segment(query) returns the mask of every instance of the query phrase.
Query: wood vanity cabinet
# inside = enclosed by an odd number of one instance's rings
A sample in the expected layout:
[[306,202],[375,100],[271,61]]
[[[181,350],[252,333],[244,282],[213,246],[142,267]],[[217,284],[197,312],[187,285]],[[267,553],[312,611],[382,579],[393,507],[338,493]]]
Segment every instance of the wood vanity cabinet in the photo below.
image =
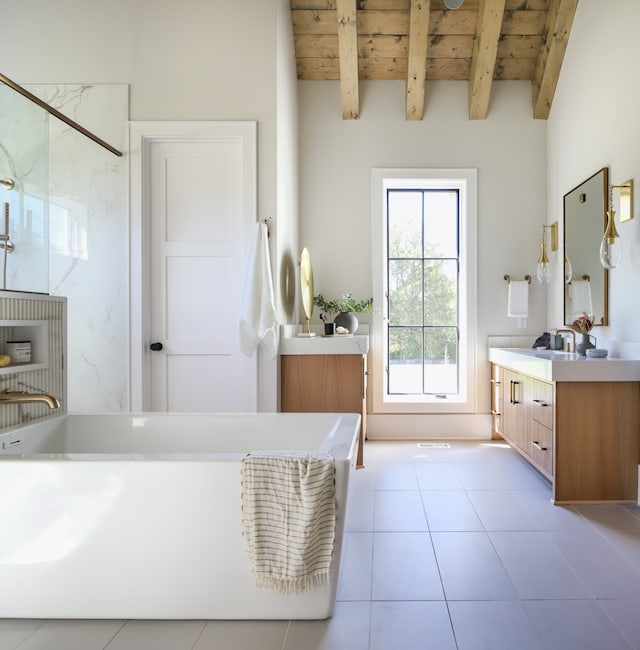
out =
[[363,453],[366,430],[366,380],[367,376],[366,355],[354,354],[305,354],[301,355],[281,355],[281,412],[320,412],[357,413],[361,415],[361,422],[356,463],[357,467],[364,467]]
[[637,502],[638,482],[640,399],[640,385],[637,381],[549,382],[492,363],[491,371],[493,412],[496,379],[501,389],[495,401],[500,411],[500,431],[494,423],[493,433],[501,436],[552,482],[554,503],[603,502]]

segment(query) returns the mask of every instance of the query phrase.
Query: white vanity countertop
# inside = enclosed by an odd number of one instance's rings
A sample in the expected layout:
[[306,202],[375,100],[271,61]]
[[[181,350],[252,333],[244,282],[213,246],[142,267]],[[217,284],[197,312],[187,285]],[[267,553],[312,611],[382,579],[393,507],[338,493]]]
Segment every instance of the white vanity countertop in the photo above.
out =
[[502,366],[548,381],[585,382],[596,381],[600,382],[615,381],[640,381],[640,359],[605,358],[605,359],[587,358],[577,354],[558,351],[514,348],[489,348],[489,360]]
[[280,355],[299,355],[350,354],[367,354],[369,347],[369,335],[344,335],[305,337],[288,337],[280,339],[279,349]]

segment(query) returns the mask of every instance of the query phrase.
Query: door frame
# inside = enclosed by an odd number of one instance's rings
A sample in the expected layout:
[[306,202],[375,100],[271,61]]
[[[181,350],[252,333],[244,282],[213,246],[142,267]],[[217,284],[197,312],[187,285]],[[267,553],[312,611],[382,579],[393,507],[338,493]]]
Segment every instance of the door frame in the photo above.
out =
[[129,126],[130,177],[130,344],[129,354],[131,411],[138,412],[149,410],[151,405],[150,376],[150,355],[148,346],[151,341],[150,302],[151,285],[150,278],[150,218],[149,205],[150,187],[147,164],[150,146],[155,142],[194,140],[203,142],[222,141],[241,142],[243,161],[243,176],[245,180],[245,212],[243,216],[245,232],[247,236],[257,219],[257,122],[250,121],[130,121]]

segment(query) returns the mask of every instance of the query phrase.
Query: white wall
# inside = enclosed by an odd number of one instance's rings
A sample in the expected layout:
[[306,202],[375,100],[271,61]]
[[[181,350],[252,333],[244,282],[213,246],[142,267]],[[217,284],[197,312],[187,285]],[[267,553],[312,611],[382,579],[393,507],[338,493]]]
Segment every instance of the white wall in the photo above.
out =
[[546,322],[546,289],[537,284],[531,285],[529,326],[521,331],[506,315],[506,286],[503,275],[521,278],[526,274],[535,274],[541,230],[545,215],[545,193],[546,122],[532,119],[530,83],[495,83],[488,119],[481,121],[468,120],[467,82],[435,82],[428,84],[424,121],[405,121],[404,82],[360,82],[361,119],[346,122],[341,115],[339,82],[300,82],[300,176],[301,180],[300,245],[308,245],[314,265],[315,290],[333,298],[350,291],[359,299],[371,296],[371,169],[377,167],[478,168],[478,265],[477,378],[479,413],[489,413],[489,372],[486,352],[487,336],[495,334],[540,334]]
[[[258,124],[258,218],[277,217],[279,184],[276,177],[280,173],[292,174],[291,152],[287,161],[275,150],[279,130],[291,142],[296,137],[276,125],[276,114],[280,107],[295,105],[295,69],[285,55],[278,53],[278,30],[282,33],[285,17],[289,25],[287,0],[182,0],[178,2],[151,0],[52,0],[46,3],[39,0],[22,0],[3,7],[3,21],[7,28],[0,42],[0,59],[3,73],[20,84],[57,84],[61,83],[128,84],[130,88],[129,119],[134,120],[256,120]],[[280,268],[279,250],[286,252],[296,248],[294,228],[289,227],[294,218],[294,196],[291,191],[285,213],[287,226],[280,230],[277,242],[271,243],[274,267]],[[276,401],[275,365],[269,367],[260,387],[266,391],[261,400],[261,408],[274,408]],[[122,238],[118,254],[128,255],[128,241]],[[122,308],[119,313],[127,313],[128,296],[124,294]],[[278,91],[288,88],[288,94],[277,101]]]
[[[594,330],[600,347],[609,346],[612,351],[634,351],[640,347],[640,303],[637,298],[640,275],[640,214],[638,198],[640,187],[640,136],[638,66],[640,59],[640,42],[637,32],[640,21],[640,3],[636,0],[612,0],[604,5],[601,0],[580,0],[574,22],[548,124],[547,141],[548,214],[562,218],[562,198],[565,193],[604,166],[610,167],[610,183],[619,184],[632,177],[636,185],[635,218],[629,222],[616,224],[623,240],[624,254],[623,264],[609,273],[609,327]],[[548,322],[551,327],[562,322],[562,280],[556,275],[557,282],[549,301]]]

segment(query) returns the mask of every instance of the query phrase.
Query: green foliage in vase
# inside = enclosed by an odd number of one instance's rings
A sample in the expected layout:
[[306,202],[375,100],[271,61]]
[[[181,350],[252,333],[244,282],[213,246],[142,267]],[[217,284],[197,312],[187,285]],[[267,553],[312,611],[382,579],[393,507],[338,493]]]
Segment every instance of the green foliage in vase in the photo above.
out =
[[328,300],[324,298],[322,293],[314,297],[314,303],[322,312],[330,315],[345,312],[366,313],[372,311],[373,305],[373,298],[359,301],[353,298],[351,293],[343,295],[339,300],[334,299]]

